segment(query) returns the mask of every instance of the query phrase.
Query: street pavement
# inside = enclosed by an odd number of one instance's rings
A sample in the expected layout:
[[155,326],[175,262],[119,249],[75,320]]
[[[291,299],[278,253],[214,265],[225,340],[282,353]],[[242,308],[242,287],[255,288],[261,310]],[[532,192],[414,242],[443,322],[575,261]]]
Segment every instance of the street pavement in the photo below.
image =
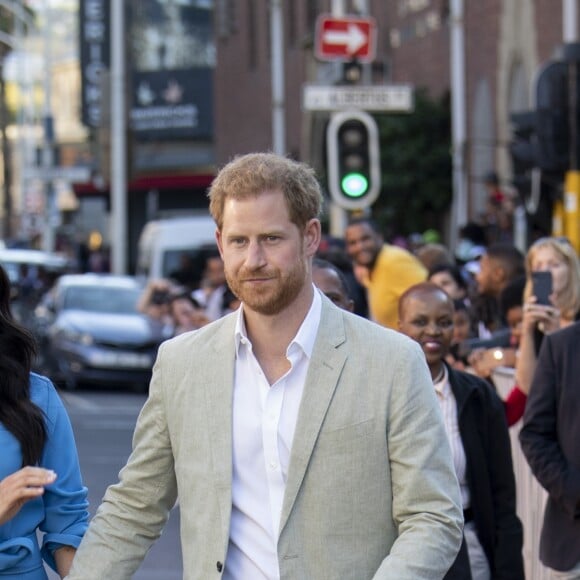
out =
[[[146,399],[146,395],[114,391],[90,390],[83,389],[73,392],[60,392],[70,417],[75,434],[83,477],[89,492],[90,514],[94,516],[108,485],[118,482],[118,472],[125,464],[130,453],[132,436],[137,416]],[[133,577],[136,580],[180,580],[182,576],[182,563],[179,539],[179,510],[176,506],[172,512],[168,523],[161,537],[150,550],[138,571]],[[49,580],[57,580],[59,576],[49,571]]]

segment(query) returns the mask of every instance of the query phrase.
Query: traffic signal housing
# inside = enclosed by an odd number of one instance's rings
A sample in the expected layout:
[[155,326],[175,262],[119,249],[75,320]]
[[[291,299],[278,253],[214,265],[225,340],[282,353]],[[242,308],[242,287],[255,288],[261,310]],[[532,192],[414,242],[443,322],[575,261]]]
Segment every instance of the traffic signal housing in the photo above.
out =
[[[563,176],[570,167],[572,162],[571,156],[570,121],[569,117],[570,113],[569,99],[570,101],[569,63],[562,61],[552,61],[543,67],[536,80],[536,126],[538,146],[538,160],[540,168],[545,171],[559,173]],[[576,85],[576,93],[575,102],[580,97],[580,93]],[[578,130],[578,116],[576,116],[576,124]]]
[[381,179],[378,130],[376,122],[370,115],[362,111],[345,111],[333,114],[327,128],[327,162],[328,186],[332,199],[344,209],[357,210],[368,208],[376,200],[380,192],[380,179]]
[[512,138],[509,148],[512,163],[513,179],[513,183],[516,188],[522,195],[529,189],[531,178],[531,171],[535,168],[539,167],[539,149],[537,137],[537,114],[534,110],[525,112],[513,113],[510,116],[512,132]]

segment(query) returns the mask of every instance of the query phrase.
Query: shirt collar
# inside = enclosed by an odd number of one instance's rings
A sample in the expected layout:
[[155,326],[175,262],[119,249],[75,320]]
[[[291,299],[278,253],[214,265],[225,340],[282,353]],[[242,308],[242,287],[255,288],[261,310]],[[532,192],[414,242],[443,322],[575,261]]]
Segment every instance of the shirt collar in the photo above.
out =
[[[290,343],[287,349],[287,354],[289,354],[297,348],[301,348],[308,358],[311,358],[321,317],[322,303],[319,290],[313,286],[313,299],[310,308],[299,329],[296,335]],[[243,313],[243,304],[238,310],[236,315],[235,338],[236,354],[238,355],[241,348],[245,346],[251,349],[251,343],[247,335]]]
[[447,368],[444,364],[443,367],[444,371],[441,379],[436,383],[433,384],[437,394],[443,398],[447,398],[451,392],[448,377],[448,373]]

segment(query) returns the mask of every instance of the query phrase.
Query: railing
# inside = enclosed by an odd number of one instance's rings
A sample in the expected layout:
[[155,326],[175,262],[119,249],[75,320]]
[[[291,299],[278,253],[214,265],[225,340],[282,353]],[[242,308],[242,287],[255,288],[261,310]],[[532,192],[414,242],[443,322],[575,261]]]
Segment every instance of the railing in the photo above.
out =
[[[517,512],[524,529],[524,542],[523,553],[525,569],[525,576],[527,580],[550,580],[550,572],[541,562],[539,556],[539,542],[547,493],[539,484],[532,473],[521,449],[518,437],[522,424],[521,420],[510,428],[510,435],[512,446],[512,454],[517,490]],[[514,368],[500,367],[494,371],[492,378],[499,394],[503,399],[514,386]]]

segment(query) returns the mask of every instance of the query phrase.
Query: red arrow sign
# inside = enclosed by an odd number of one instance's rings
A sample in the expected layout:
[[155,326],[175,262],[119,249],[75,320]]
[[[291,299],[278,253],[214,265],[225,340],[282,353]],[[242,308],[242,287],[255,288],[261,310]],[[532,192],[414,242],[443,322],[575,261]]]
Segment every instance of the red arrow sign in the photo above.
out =
[[315,50],[317,58],[321,60],[349,60],[355,58],[364,62],[372,61],[375,57],[376,33],[376,27],[375,20],[371,18],[347,17],[337,18],[327,15],[320,15],[317,20],[316,45]]

